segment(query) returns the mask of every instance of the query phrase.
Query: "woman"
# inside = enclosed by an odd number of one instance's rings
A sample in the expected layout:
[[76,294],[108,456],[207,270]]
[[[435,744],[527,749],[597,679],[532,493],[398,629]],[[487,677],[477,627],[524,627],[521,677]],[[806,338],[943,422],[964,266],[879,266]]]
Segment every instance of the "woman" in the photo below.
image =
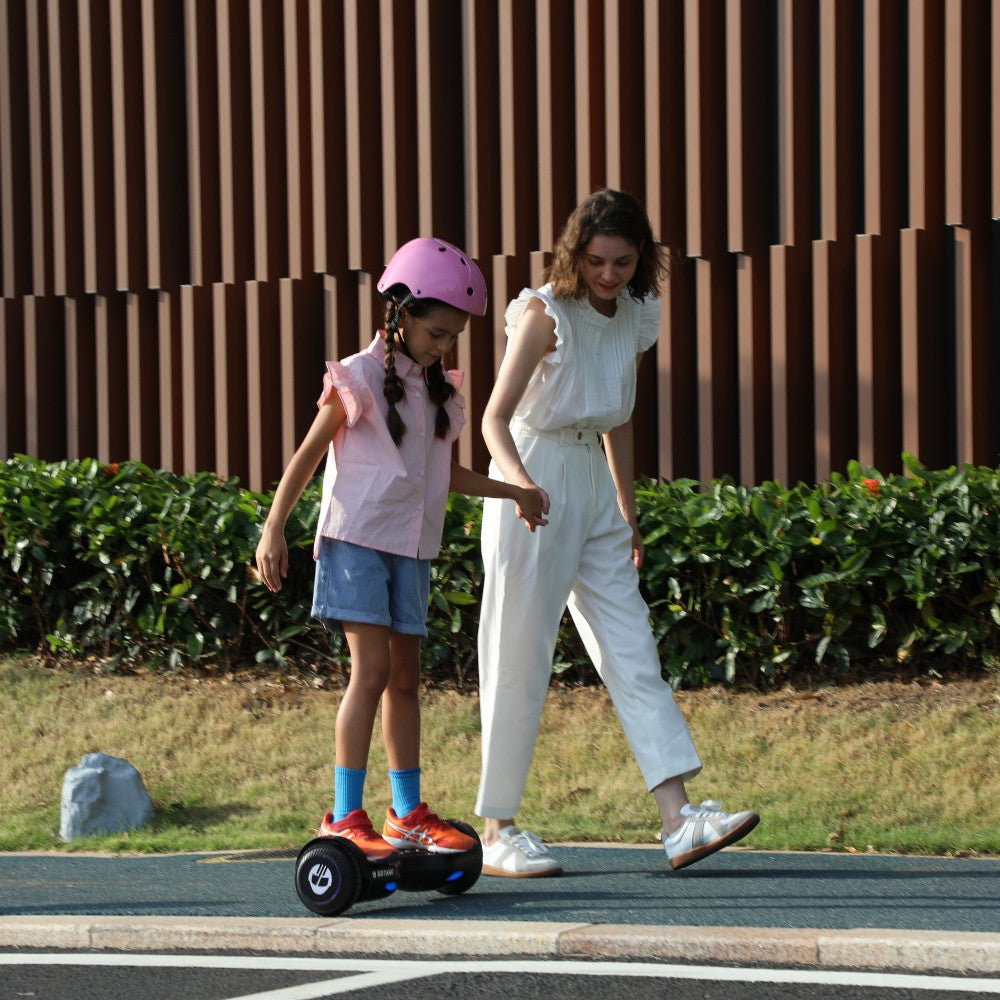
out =
[[519,526],[514,506],[495,499],[485,501],[482,536],[485,582],[479,641],[483,768],[476,811],[484,819],[484,874],[512,877],[555,875],[562,869],[536,836],[513,825],[527,777],[548,684],[559,623],[567,605],[594,665],[606,684],[663,823],[663,843],[671,869],[683,868],[746,835],[760,820],[754,812],[725,813],[714,801],[691,806],[683,783],[700,772],[701,762],[661,668],[637,574],[644,555],[634,499],[632,417],[638,360],[657,338],[659,325],[658,285],[665,272],[665,250],[654,238],[647,215],[635,197],[605,189],[591,195],[572,213],[558,242],[546,286],[524,290],[506,309],[508,348],[483,419],[483,434],[493,459],[490,475],[514,486],[542,491],[548,525]]

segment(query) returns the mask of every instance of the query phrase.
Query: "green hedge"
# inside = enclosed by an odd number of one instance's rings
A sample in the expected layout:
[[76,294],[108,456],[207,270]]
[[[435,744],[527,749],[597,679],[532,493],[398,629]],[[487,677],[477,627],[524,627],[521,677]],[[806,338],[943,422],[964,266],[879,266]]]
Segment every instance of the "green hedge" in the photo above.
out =
[[[931,471],[904,455],[909,475],[884,477],[855,463],[828,483],[785,488],[773,482],[749,489],[724,478],[703,486],[691,480],[638,484],[637,499],[647,547],[642,579],[666,675],[678,686],[712,681],[764,683],[794,675],[859,677],[898,668],[929,673],[994,666],[1000,653],[1000,606],[997,571],[1000,476],[990,468]],[[343,660],[342,640],[310,618],[312,526],[319,512],[319,482],[311,484],[288,524],[291,570],[282,593],[271,596],[249,568],[269,499],[208,474],[182,476],[134,463],[106,466],[92,459],[48,464],[19,455],[0,465],[0,642],[7,649],[39,648],[50,656],[96,657],[110,669],[120,664],[233,666],[250,661],[324,669]],[[479,552],[480,502],[453,495],[449,505],[442,556],[434,563],[425,667],[436,681],[474,682],[481,563]],[[586,672],[586,657],[568,620],[559,637],[555,669]]]

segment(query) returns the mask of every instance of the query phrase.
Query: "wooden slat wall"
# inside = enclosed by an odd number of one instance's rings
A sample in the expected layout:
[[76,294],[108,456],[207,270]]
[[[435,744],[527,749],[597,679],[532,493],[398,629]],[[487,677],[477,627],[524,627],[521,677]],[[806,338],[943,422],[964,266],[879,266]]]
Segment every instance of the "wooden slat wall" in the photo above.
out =
[[640,374],[636,427],[637,469],[664,477],[815,480],[857,458],[887,471],[900,469],[904,448],[936,468],[958,461],[1000,465],[1000,0],[182,0],[0,0],[0,456],[134,458],[188,472],[210,469],[263,489],[275,481],[312,417],[325,360],[363,347],[381,318],[375,282],[394,247],[430,232],[466,246],[492,286],[490,314],[472,321],[455,360],[467,373],[468,420],[458,455],[481,469],[488,462],[477,424],[504,351],[503,308],[524,285],[539,281],[564,219],[581,197],[602,185],[622,187],[644,199],[658,235],[676,250],[664,297],[661,341]]

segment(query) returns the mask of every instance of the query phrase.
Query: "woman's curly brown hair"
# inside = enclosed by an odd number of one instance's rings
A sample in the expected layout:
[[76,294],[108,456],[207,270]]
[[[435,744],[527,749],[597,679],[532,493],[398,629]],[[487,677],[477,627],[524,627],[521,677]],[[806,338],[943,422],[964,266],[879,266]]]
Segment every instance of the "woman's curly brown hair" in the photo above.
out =
[[639,257],[635,273],[627,286],[631,296],[638,301],[658,297],[660,284],[668,272],[668,249],[654,238],[648,215],[639,201],[632,195],[611,189],[603,189],[590,194],[570,215],[556,244],[552,263],[547,270],[547,280],[552,283],[554,295],[559,298],[583,298],[587,293],[581,263],[585,248],[596,235],[621,236],[638,249]]

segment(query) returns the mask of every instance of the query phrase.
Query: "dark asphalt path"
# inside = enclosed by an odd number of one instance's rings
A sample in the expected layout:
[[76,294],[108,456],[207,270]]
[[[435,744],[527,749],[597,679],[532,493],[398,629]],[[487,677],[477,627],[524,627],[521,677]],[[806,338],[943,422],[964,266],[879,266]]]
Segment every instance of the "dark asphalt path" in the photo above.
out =
[[[554,879],[501,879],[484,877],[465,895],[449,898],[436,893],[397,893],[381,901],[361,902],[349,911],[352,918],[399,917],[434,919],[548,921],[624,924],[839,929],[864,928],[1000,932],[1000,860],[725,851],[679,873],[670,873],[658,848],[557,847],[566,874]],[[293,880],[295,852],[258,852],[241,854],[114,857],[67,855],[0,855],[0,915],[152,915],[264,917],[310,917],[296,896]]]

